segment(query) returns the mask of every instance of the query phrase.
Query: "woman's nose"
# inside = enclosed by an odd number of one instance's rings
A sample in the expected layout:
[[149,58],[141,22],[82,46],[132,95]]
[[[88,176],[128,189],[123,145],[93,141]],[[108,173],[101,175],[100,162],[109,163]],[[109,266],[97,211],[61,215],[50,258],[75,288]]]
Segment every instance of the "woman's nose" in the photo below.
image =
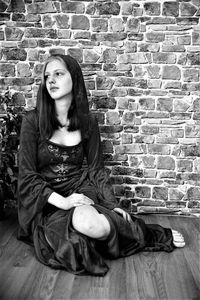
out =
[[48,82],[51,83],[55,83],[55,78],[52,76],[51,75],[48,79]]

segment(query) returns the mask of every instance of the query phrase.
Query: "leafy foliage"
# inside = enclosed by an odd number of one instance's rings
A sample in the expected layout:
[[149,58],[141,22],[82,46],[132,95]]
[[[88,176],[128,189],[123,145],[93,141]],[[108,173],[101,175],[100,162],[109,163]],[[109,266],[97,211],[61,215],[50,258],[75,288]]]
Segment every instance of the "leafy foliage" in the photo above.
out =
[[0,198],[1,206],[4,200],[16,200],[17,184],[18,160],[19,137],[22,118],[23,112],[23,108],[15,106],[14,100],[10,93],[6,91],[6,93],[0,96]]

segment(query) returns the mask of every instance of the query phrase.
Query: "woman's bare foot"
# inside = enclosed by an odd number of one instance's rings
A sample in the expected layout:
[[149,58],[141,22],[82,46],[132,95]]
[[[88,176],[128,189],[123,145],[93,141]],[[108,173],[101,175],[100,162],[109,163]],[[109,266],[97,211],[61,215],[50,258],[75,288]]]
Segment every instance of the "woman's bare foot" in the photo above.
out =
[[177,231],[172,229],[173,241],[174,246],[178,248],[181,248],[185,246],[185,243],[183,235]]

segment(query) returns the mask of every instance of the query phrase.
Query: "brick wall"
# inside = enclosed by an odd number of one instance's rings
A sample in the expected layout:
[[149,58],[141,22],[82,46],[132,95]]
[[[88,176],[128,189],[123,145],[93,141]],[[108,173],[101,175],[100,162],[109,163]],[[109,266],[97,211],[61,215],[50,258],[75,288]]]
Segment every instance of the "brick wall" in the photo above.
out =
[[39,84],[42,64],[50,52],[66,53],[75,57],[81,64],[88,90],[91,109],[95,112],[99,120],[106,164],[110,169],[116,195],[127,208],[131,202],[133,210],[144,208],[161,211],[179,209],[183,212],[200,212],[200,67],[200,0],[184,1],[104,1],[100,0],[84,1],[0,0],[0,29],[1,51],[0,81],[1,93],[8,89],[14,94],[17,105],[24,105],[28,110],[35,105],[35,98]]

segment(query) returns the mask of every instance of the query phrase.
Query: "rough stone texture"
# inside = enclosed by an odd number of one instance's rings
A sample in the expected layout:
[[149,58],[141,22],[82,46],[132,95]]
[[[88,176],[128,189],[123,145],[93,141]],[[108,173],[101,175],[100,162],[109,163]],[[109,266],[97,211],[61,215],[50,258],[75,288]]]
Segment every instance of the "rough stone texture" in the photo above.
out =
[[129,1],[105,1],[101,0],[85,1],[0,0],[0,39],[1,43],[0,58],[0,80],[1,94],[10,88],[14,94],[15,104],[32,108],[35,104],[35,98],[41,76],[42,64],[50,53],[58,53],[69,54],[76,58],[82,67],[91,108],[99,120],[105,163],[110,169],[116,195],[122,205],[134,211],[140,207],[163,207],[172,210],[177,208],[193,211],[200,208],[200,100],[199,96],[200,64],[200,0],[174,1]]

